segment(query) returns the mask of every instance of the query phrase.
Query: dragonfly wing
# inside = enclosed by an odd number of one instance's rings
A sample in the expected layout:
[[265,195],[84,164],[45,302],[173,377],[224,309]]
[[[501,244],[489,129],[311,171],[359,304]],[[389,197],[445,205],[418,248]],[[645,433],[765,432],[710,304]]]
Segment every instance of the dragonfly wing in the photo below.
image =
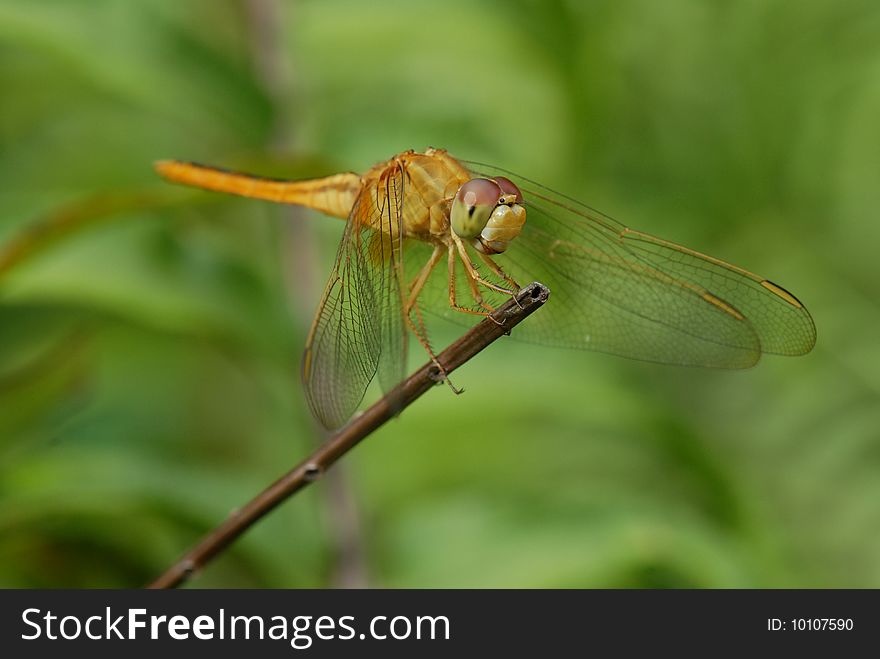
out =
[[399,239],[402,196],[397,187],[402,185],[403,175],[396,170],[383,177],[383,186],[366,186],[353,207],[338,250],[335,262],[313,322],[303,358],[302,373],[308,403],[316,417],[328,428],[338,428],[349,419],[363,398],[366,388],[378,371],[381,385],[387,392],[401,380],[405,371],[406,337],[401,304],[401,243]]
[[[553,301],[518,331],[519,338],[554,345],[592,349],[638,359],[673,364],[741,368],[753,365],[764,352],[794,355],[807,353],[815,343],[815,328],[809,313],[793,295],[771,282],[738,267],[638,231],[634,231],[576,201],[503,170],[488,171],[492,175],[502,174],[514,180],[523,190],[528,218],[522,233],[498,260],[521,284],[534,278],[543,281],[552,291]],[[473,168],[485,173],[485,165]]]
[[368,245],[368,260],[374,267],[372,271],[382,275],[370,279],[379,312],[380,330],[380,357],[378,367],[378,379],[383,391],[388,395],[402,381],[406,373],[407,339],[406,323],[404,315],[405,294],[404,243],[404,222],[403,218],[404,188],[406,176],[403,166],[396,162],[383,171],[374,190],[372,208],[369,215],[370,221],[380,229],[373,232]]
[[633,256],[671,276],[698,286],[703,286],[744,314],[757,332],[763,353],[797,356],[810,352],[815,345],[816,333],[814,321],[802,303],[792,294],[777,284],[736,266],[639,231],[627,230],[623,235],[624,245]]

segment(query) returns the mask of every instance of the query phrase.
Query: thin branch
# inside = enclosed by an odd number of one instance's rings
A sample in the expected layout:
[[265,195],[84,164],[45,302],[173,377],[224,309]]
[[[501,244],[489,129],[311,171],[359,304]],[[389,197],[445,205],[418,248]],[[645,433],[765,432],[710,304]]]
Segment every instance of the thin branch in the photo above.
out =
[[[411,404],[438,382],[441,373],[433,362],[429,362],[329,439],[310,456],[242,507],[234,512],[151,584],[149,588],[159,589],[175,587],[182,584],[224,550],[255,523],[288,498],[318,478],[341,457],[383,424]],[[448,347],[436,358],[447,374],[465,363],[518,324],[547,301],[550,291],[542,283],[532,283],[521,290],[514,299],[510,300]]]

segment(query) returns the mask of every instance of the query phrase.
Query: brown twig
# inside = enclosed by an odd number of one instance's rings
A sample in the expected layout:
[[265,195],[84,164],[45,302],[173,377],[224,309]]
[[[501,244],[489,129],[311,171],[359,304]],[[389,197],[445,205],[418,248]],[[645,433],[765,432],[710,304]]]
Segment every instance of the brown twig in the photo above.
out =
[[[230,516],[147,587],[157,589],[175,587],[182,584],[233,542],[251,526],[288,498],[318,478],[343,455],[391,418],[412,403],[437,383],[440,373],[436,365],[430,361],[329,439],[311,455]],[[539,283],[532,283],[521,290],[518,294],[465,334],[436,357],[439,363],[448,374],[465,363],[515,326],[546,302],[551,291]]]

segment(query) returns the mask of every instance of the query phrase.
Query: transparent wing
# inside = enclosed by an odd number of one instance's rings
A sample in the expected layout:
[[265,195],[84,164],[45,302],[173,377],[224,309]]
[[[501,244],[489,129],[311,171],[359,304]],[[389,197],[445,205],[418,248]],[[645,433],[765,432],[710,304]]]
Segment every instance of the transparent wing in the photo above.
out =
[[520,284],[536,279],[550,286],[552,297],[543,310],[514,333],[517,338],[552,345],[591,349],[649,361],[674,364],[737,368],[752,366],[764,352],[788,355],[802,355],[814,347],[816,335],[813,320],[802,304],[787,290],[743,269],[670,242],[631,229],[574,200],[507,171],[476,163],[467,163],[478,176],[505,174],[521,187],[528,213],[524,231],[497,260]]
[[406,335],[402,309],[402,225],[403,175],[399,167],[393,166],[385,170],[377,182],[365,186],[350,214],[325,291],[316,313],[306,345],[302,368],[302,375],[308,402],[315,416],[328,428],[338,428],[349,419],[361,401],[368,385],[377,372],[383,389],[388,393],[403,378],[406,365]]
[[371,279],[380,306],[380,357],[378,367],[379,382],[385,394],[390,394],[406,375],[407,337],[406,324],[403,310],[406,297],[403,239],[404,232],[403,215],[405,172],[401,164],[395,163],[384,171],[378,182],[373,198],[373,208],[370,214],[371,222],[375,227],[377,217],[380,230],[372,233],[368,251],[372,272],[381,272],[382,276]]

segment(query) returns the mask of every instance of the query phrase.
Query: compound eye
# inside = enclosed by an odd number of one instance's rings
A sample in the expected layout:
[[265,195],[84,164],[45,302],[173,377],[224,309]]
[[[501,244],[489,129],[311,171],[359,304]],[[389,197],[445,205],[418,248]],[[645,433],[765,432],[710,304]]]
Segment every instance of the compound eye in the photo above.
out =
[[462,200],[467,207],[482,206],[488,205],[494,208],[497,204],[502,193],[501,186],[497,181],[479,178],[475,178],[462,185],[457,194],[457,198]]
[[478,236],[488,221],[494,209],[502,196],[502,189],[496,181],[487,179],[477,178],[469,181],[461,186],[453,201],[450,219],[453,230],[461,238],[472,238]]
[[518,186],[509,179],[502,176],[498,176],[493,179],[501,189],[504,195],[515,195],[515,203],[522,203],[523,199],[522,194]]

